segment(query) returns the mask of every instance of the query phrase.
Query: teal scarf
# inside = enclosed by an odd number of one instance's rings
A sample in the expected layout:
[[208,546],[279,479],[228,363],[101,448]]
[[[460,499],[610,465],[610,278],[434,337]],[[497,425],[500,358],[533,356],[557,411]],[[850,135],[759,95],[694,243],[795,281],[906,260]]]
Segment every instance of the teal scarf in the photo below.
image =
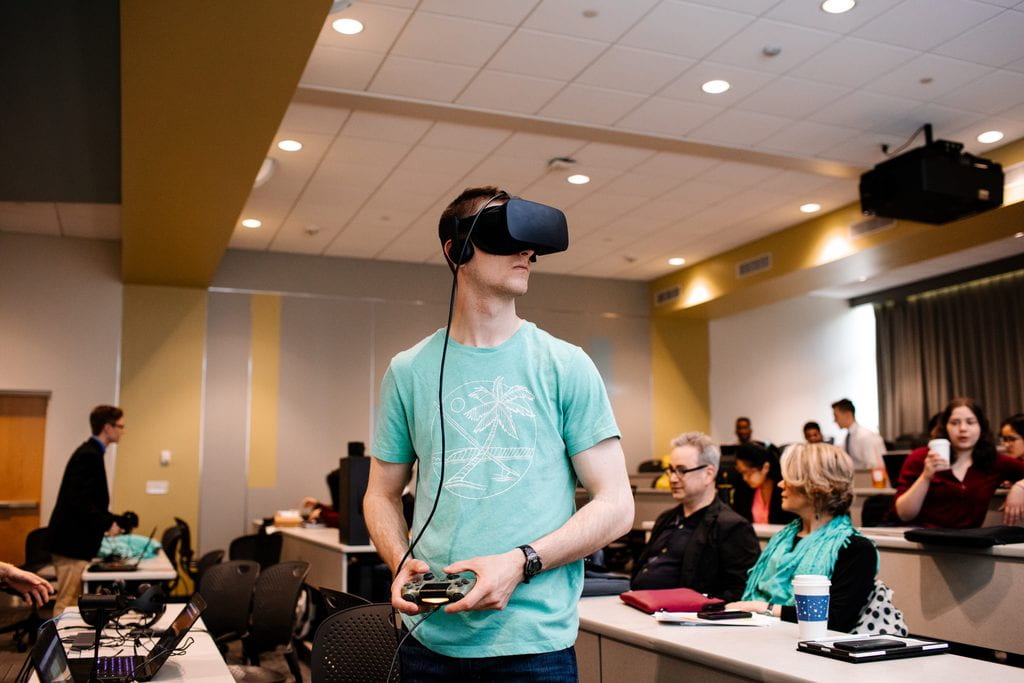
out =
[[743,600],[759,600],[781,605],[794,605],[792,582],[794,576],[806,574],[832,576],[838,551],[849,544],[850,537],[858,532],[853,528],[849,515],[843,515],[833,518],[829,523],[808,535],[793,547],[794,539],[802,527],[802,521],[797,518],[772,537],[749,574]]

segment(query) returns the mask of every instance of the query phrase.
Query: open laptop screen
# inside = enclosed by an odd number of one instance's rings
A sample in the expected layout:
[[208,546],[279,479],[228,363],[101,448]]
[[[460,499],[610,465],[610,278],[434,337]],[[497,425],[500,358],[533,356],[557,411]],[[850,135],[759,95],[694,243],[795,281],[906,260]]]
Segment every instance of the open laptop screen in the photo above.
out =
[[205,601],[199,593],[195,593],[159,640],[150,651],[141,667],[136,672],[136,678],[141,681],[146,681],[153,677],[167,659],[178,646],[206,607]]

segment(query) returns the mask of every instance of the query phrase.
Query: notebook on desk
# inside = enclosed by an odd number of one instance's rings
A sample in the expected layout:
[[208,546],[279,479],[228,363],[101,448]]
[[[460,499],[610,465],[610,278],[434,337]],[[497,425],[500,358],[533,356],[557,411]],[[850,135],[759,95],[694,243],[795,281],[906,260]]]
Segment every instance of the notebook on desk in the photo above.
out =
[[148,539],[146,544],[138,554],[131,558],[112,560],[104,560],[90,565],[88,571],[95,572],[132,572],[137,570],[141,561],[145,556],[152,544],[157,530],[155,525]]
[[169,656],[180,644],[206,606],[202,596],[196,593],[191,598],[160,639],[144,657],[139,655],[68,659],[66,651],[53,621],[47,621],[40,630],[38,639],[31,653],[31,659],[41,683],[89,683],[90,679],[102,683],[129,683],[133,681],[149,681],[155,676]]

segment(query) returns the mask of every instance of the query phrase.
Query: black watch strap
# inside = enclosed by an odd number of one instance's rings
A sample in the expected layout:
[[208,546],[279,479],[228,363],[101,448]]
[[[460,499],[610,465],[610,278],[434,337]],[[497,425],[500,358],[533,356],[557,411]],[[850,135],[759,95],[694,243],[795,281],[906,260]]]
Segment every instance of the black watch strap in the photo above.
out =
[[532,578],[542,571],[543,567],[541,559],[534,549],[529,545],[522,545],[518,547],[523,553],[525,557],[524,568],[524,582],[529,583]]

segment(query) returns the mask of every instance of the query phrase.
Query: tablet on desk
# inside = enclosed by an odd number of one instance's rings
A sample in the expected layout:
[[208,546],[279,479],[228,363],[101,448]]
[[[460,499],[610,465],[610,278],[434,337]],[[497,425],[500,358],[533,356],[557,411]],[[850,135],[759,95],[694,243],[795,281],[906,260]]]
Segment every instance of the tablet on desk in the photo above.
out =
[[941,654],[948,651],[950,645],[945,642],[890,635],[881,636],[873,634],[854,636],[847,636],[799,642],[796,650],[844,661],[858,663]]

